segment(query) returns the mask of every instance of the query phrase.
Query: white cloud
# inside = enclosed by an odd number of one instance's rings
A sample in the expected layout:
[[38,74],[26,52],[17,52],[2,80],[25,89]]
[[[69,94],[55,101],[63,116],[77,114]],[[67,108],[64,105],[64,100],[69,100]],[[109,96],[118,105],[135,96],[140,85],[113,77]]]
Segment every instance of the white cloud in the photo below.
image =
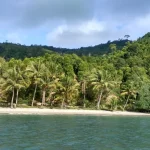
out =
[[132,37],[129,39],[135,40],[139,37],[142,36],[150,30],[150,14],[144,15],[146,16],[136,18],[126,24],[123,24],[117,21],[108,20],[102,21],[98,21],[97,19],[93,19],[82,23],[73,25],[71,24],[64,24],[60,25],[57,27],[52,31],[48,33],[47,37],[48,45],[50,45],[62,47],[68,47],[72,48],[76,47],[76,48],[84,46],[89,46],[107,42],[109,40],[116,40],[120,38],[124,38],[124,35],[128,34]]
[[54,46],[67,47],[72,47],[72,45],[77,45],[74,47],[79,47],[83,45],[85,46],[92,45],[93,45],[94,40],[96,43],[98,39],[98,34],[104,32],[106,29],[105,24],[104,22],[100,22],[94,19],[92,19],[92,20],[84,22],[83,22],[80,24],[73,25],[71,24],[63,24],[57,27],[52,31],[47,34],[47,40],[49,45],[51,45],[51,42]]
[[88,21],[78,26],[77,27],[78,30],[82,33],[83,31],[83,33],[88,35],[89,34],[93,33],[94,32],[101,32],[105,30],[105,26],[104,22],[97,22],[99,21],[92,19],[94,20]]
[[135,40],[139,37],[144,35],[145,34],[150,31],[150,14],[147,14],[147,15],[140,17],[134,19],[124,26],[122,30],[124,33],[131,35],[131,39]]
[[[34,1],[28,0],[2,0],[1,5],[3,6],[0,10],[0,27],[2,35],[0,36],[0,40],[3,41],[8,40],[12,42],[20,42],[24,44],[30,43],[43,44],[47,41],[48,45],[63,47],[73,47],[88,46],[98,44],[105,42],[109,40],[114,40],[119,38],[123,38],[125,34],[130,34],[132,39],[135,39],[149,31],[150,23],[150,0],[131,0],[38,0]],[[23,35],[28,36],[28,39],[23,37]],[[38,34],[40,38],[35,38]]]
[[61,25],[57,27],[52,31],[47,34],[47,37],[48,45],[58,46],[59,45],[61,47],[70,47],[75,48],[73,47],[89,46],[98,44],[106,42],[109,40],[117,39],[124,36],[126,32],[122,31],[118,31],[118,29],[111,25],[107,22],[99,21],[95,19],[93,19],[91,20],[86,22],[82,22],[81,24],[72,25],[66,24]]

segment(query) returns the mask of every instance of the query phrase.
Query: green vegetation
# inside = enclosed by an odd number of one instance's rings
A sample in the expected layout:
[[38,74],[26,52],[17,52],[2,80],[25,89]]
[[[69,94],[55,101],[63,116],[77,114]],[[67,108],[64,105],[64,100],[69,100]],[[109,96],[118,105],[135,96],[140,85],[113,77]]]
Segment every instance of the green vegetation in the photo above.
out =
[[[65,108],[86,108],[97,109],[118,110],[139,111],[143,111],[147,112],[150,111],[150,32],[143,37],[133,42],[128,41],[124,47],[120,47],[113,43],[109,43],[106,47],[110,47],[111,53],[100,55],[85,56],[87,55],[80,56],[73,54],[65,54],[49,51],[45,54],[37,48],[34,52],[34,56],[39,55],[43,55],[43,56],[27,58],[20,60],[24,57],[30,56],[31,53],[17,53],[8,55],[8,52],[6,58],[11,60],[5,60],[4,58],[0,58],[0,97],[1,105],[7,105],[11,107],[16,106],[41,106]],[[3,43],[1,47],[1,55],[3,50],[3,46],[8,44],[7,50],[11,48],[11,44]],[[24,51],[23,46],[15,45],[20,47],[20,51]],[[16,58],[21,58],[17,59],[11,58],[14,54]],[[13,45],[12,43],[12,49],[14,50]]]
[[98,55],[99,55],[111,52],[110,45],[116,44],[118,49],[122,49],[128,41],[128,40],[123,39],[125,40],[119,40],[111,42],[109,40],[106,44],[102,44],[98,45],[91,47],[93,46],[87,47],[82,47],[79,49],[74,49],[58,48],[51,46],[47,46],[35,45],[27,46],[18,44],[8,43],[9,42],[0,43],[0,56],[4,57],[7,61],[8,60],[11,58],[19,59],[23,59],[27,57],[34,57],[43,56],[47,53],[51,54],[56,52],[60,54],[77,54],[78,56],[89,55],[93,55],[91,56]]

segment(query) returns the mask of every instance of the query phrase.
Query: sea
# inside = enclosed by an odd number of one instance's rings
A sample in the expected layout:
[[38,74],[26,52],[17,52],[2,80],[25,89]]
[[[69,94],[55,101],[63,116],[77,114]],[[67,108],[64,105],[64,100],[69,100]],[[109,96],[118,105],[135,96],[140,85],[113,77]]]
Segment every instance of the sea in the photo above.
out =
[[150,150],[150,117],[140,116],[104,116],[72,115],[0,115],[0,150]]

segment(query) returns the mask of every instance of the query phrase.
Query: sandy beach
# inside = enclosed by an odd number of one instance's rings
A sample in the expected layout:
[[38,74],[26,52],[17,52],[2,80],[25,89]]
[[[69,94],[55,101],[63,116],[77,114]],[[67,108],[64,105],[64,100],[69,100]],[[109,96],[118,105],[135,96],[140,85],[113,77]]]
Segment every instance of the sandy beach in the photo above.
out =
[[14,114],[18,115],[16,114],[25,115],[89,115],[106,116],[150,116],[150,113],[143,113],[133,112],[129,112],[123,111],[125,112],[119,111],[115,111],[111,112],[113,111],[96,110],[84,110],[68,109],[48,109],[32,108],[18,108],[14,109],[8,108],[0,108],[0,114],[8,114],[12,115]]

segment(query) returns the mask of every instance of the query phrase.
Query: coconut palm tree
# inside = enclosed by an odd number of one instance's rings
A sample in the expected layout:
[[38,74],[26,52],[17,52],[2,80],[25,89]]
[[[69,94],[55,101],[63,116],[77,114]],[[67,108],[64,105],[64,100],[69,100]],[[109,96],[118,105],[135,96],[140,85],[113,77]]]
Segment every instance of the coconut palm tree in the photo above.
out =
[[40,75],[40,84],[42,88],[42,105],[45,105],[46,97],[46,92],[50,93],[49,94],[49,96],[52,95],[52,92],[53,94],[56,88],[56,85],[59,79],[58,77],[60,72],[60,70],[58,70],[58,65],[57,65],[50,61],[47,61],[47,63],[46,61],[44,65],[43,63],[42,71]]
[[134,97],[135,100],[137,95],[137,90],[135,85],[133,81],[132,81],[130,82],[129,82],[125,85],[123,90],[121,92],[121,96],[125,96],[126,98],[126,99],[125,103],[123,107],[123,111],[124,111],[131,97]]
[[25,78],[24,78],[22,73],[21,70],[19,70],[15,65],[13,68],[9,68],[5,73],[1,79],[1,86],[4,92],[7,92],[11,90],[12,92],[11,104],[11,108],[13,108],[14,99],[15,95],[15,90],[16,92],[16,104],[17,106],[19,91],[20,89],[26,87],[27,84]]
[[0,84],[1,83],[2,92],[7,93],[5,92],[12,91],[11,105],[11,108],[13,108],[13,104],[15,91],[15,81],[14,83],[13,79],[7,79],[1,78]]
[[27,77],[28,75],[31,79],[31,81],[35,86],[33,96],[31,105],[33,108],[33,106],[35,99],[37,89],[38,85],[40,82],[41,73],[42,73],[44,65],[41,59],[42,58],[37,58],[39,59],[35,59],[34,61],[31,61],[30,65],[27,66],[26,71]]
[[79,81],[81,86],[81,92],[83,96],[83,106],[85,109],[86,106],[86,102],[85,104],[86,98],[86,93],[88,92],[86,92],[88,80],[89,80],[89,74],[87,72],[83,72],[85,73],[83,74],[81,80]]
[[79,84],[76,79],[71,78],[73,77],[62,75],[62,79],[61,77],[59,84],[57,88],[58,88],[58,92],[60,96],[61,95],[62,102],[61,104],[61,108],[64,108],[64,104],[68,102],[69,101],[71,101],[72,103],[74,96],[75,98],[78,94],[79,90]]
[[98,70],[94,69],[92,72],[91,77],[90,75],[90,80],[92,87],[93,85],[93,90],[96,91],[96,92],[98,96],[97,105],[97,109],[101,108],[100,107],[101,100],[104,93],[109,90],[109,88],[114,86],[116,83],[113,81],[111,81],[111,76],[108,72],[107,70]]

